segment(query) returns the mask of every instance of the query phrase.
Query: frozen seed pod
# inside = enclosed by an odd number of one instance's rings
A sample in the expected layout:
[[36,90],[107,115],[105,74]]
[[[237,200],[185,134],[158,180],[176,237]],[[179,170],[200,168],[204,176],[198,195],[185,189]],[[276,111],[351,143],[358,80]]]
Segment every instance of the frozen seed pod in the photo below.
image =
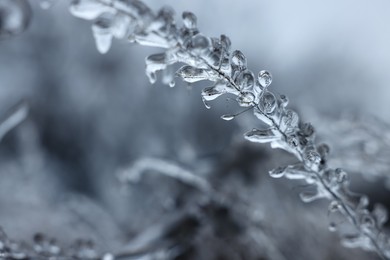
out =
[[271,73],[265,70],[263,70],[259,72],[258,77],[258,81],[261,87],[266,88],[272,83],[272,77]]

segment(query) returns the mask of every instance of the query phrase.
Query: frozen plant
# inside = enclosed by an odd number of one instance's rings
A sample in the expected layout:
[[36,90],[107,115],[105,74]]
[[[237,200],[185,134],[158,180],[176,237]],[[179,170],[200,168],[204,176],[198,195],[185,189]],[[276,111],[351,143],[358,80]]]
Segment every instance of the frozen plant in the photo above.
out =
[[[73,15],[88,20],[95,20],[92,29],[98,50],[103,54],[109,50],[113,38],[124,39],[143,45],[164,48],[163,52],[146,57],[146,73],[151,83],[157,82],[157,71],[164,71],[163,83],[175,86],[175,77],[179,77],[189,83],[207,80],[212,82],[211,86],[205,88],[202,93],[202,98],[206,107],[210,108],[209,102],[225,94],[233,95],[239,105],[253,111],[256,118],[265,124],[264,128],[249,130],[244,136],[248,141],[260,143],[270,143],[271,147],[282,149],[292,154],[298,159],[298,163],[271,170],[270,175],[275,178],[285,177],[289,179],[301,179],[311,185],[312,190],[299,194],[304,203],[323,198],[330,200],[329,212],[333,214],[341,214],[354,230],[343,236],[342,243],[349,247],[357,247],[376,252],[384,259],[390,259],[390,245],[388,236],[383,232],[383,225],[387,218],[387,213],[383,207],[377,205],[372,212],[368,208],[369,201],[367,197],[352,193],[348,187],[348,174],[340,168],[332,169],[326,164],[329,153],[328,145],[315,143],[315,128],[309,123],[301,122],[297,113],[288,107],[288,98],[284,95],[276,95],[269,89],[273,79],[270,72],[262,70],[256,76],[247,66],[247,59],[240,50],[231,50],[231,41],[227,36],[209,37],[201,34],[197,26],[197,17],[191,12],[182,13],[183,26],[176,25],[172,8],[165,7],[155,13],[141,1],[133,0],[74,0],[71,5],[70,10]],[[177,63],[185,63],[178,71],[174,72],[171,66]],[[228,114],[221,117],[225,120],[233,120],[238,114]],[[337,224],[332,222],[330,226],[331,231],[337,229]]]

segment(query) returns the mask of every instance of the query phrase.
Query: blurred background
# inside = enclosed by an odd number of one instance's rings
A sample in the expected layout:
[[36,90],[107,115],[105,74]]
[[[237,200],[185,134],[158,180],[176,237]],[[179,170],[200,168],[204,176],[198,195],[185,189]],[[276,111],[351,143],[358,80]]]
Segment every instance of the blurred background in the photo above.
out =
[[[25,10],[27,28],[23,33],[0,38],[0,117],[5,118],[21,101],[30,108],[27,118],[4,136],[0,144],[0,225],[10,238],[28,242],[38,231],[57,239],[60,244],[67,245],[80,238],[93,240],[98,252],[117,252],[136,245],[146,251],[133,259],[224,259],[376,259],[376,255],[359,250],[341,247],[337,233],[328,232],[327,201],[303,204],[296,194],[303,189],[299,183],[270,179],[268,170],[295,160],[290,155],[263,145],[249,144],[241,134],[257,125],[256,120],[249,112],[229,122],[221,120],[220,115],[240,111],[234,101],[221,98],[208,111],[201,102],[200,93],[204,83],[190,86],[178,79],[173,89],[158,82],[151,86],[144,73],[146,56],[160,51],[151,48],[129,44],[125,41],[114,41],[112,49],[105,55],[98,54],[91,31],[91,23],[71,16],[68,10],[69,1],[57,1],[47,10],[42,9],[38,1],[20,1],[29,4],[32,10]],[[352,189],[369,195],[373,203],[379,202],[390,207],[386,185],[389,167],[390,143],[389,138],[390,84],[390,21],[388,1],[255,1],[199,1],[147,0],[146,4],[154,10],[168,4],[176,10],[178,22],[182,11],[193,11],[197,16],[200,31],[209,36],[229,35],[233,49],[239,49],[247,56],[249,67],[255,72],[265,69],[273,74],[272,90],[289,96],[291,107],[300,112],[302,120],[312,122],[318,131],[318,138],[331,144],[331,162],[337,166],[345,166],[351,175]],[[207,179],[223,198],[221,203],[206,203],[210,196],[186,183],[149,171],[136,183],[125,185],[118,180],[117,175],[141,158],[156,158],[175,166]],[[0,0],[0,15],[7,4],[8,0]]]

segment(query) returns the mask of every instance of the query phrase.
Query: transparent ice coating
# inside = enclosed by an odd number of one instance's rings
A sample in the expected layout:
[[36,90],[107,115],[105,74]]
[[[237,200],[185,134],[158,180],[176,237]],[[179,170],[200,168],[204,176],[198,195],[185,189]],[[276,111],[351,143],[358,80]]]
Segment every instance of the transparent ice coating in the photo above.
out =
[[[111,13],[110,32],[115,37],[126,35],[130,42],[135,42],[143,45],[163,48],[160,53],[151,55],[146,58],[146,74],[152,84],[156,82],[159,71],[164,71],[163,79],[171,73],[171,78],[178,77],[189,83],[209,80],[213,84],[202,90],[202,99],[206,107],[210,108],[209,102],[225,94],[233,95],[240,106],[251,109],[255,117],[267,126],[262,129],[253,129],[245,134],[245,138],[251,142],[270,143],[271,147],[285,150],[297,157],[298,163],[275,169],[269,172],[272,177],[304,180],[312,188],[300,194],[302,201],[309,202],[322,198],[330,200],[329,212],[337,212],[343,215],[347,223],[353,227],[355,232],[344,236],[342,242],[345,246],[357,247],[376,252],[384,259],[390,259],[390,245],[388,235],[381,229],[388,216],[384,208],[379,206],[370,211],[368,207],[368,198],[351,192],[348,187],[349,181],[347,173],[341,169],[328,168],[327,161],[330,148],[325,144],[316,144],[315,139],[315,129],[310,123],[301,122],[298,114],[288,107],[289,101],[285,95],[277,95],[270,90],[273,79],[271,73],[262,69],[256,76],[247,66],[247,58],[240,50],[231,51],[231,41],[227,36],[209,37],[199,33],[196,16],[190,12],[183,12],[181,25],[176,24],[173,11],[169,8],[165,7],[154,13],[140,1],[127,0],[78,0],[72,2],[71,11],[74,15],[84,19],[94,19],[103,16],[107,18]],[[100,51],[109,49],[108,40],[103,40],[95,35],[95,39],[102,42],[97,44]],[[177,63],[186,64],[177,71],[169,71],[172,65]],[[233,120],[237,115],[222,115],[223,120]],[[329,229],[337,230],[338,226],[332,222]],[[118,19],[118,15],[127,15],[128,19]],[[170,86],[174,85],[171,80],[163,80]],[[116,30],[123,33],[114,33]]]

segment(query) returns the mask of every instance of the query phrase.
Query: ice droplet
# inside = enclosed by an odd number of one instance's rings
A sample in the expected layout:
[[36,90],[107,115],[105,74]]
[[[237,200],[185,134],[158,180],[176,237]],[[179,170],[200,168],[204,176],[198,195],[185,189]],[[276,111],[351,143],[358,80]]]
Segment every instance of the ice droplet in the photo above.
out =
[[272,142],[280,139],[280,137],[279,136],[275,136],[271,128],[267,129],[254,129],[244,134],[245,139],[246,139],[252,142],[263,143]]
[[111,46],[112,39],[113,37],[111,30],[111,25],[112,17],[106,16],[101,16],[93,25],[92,27],[93,35],[95,39],[96,46],[98,50],[101,54],[103,54],[107,53]]
[[260,99],[259,105],[261,110],[266,114],[268,114],[272,113],[275,109],[277,104],[276,103],[276,99],[273,93],[266,91],[262,96]]
[[265,70],[263,70],[259,72],[258,77],[258,81],[260,85],[264,88],[267,88],[272,82],[272,77],[271,73]]
[[232,66],[234,69],[243,70],[247,67],[247,60],[245,56],[241,51],[237,50],[236,50],[232,53],[231,58],[231,62]]
[[174,80],[173,80],[169,82],[169,87],[173,88],[175,85],[176,84]]
[[184,25],[187,29],[196,29],[197,27],[197,17],[191,12],[183,12],[182,17]]
[[221,118],[222,119],[226,121],[229,121],[234,119],[235,117],[235,115],[227,114],[226,115],[222,115]]

